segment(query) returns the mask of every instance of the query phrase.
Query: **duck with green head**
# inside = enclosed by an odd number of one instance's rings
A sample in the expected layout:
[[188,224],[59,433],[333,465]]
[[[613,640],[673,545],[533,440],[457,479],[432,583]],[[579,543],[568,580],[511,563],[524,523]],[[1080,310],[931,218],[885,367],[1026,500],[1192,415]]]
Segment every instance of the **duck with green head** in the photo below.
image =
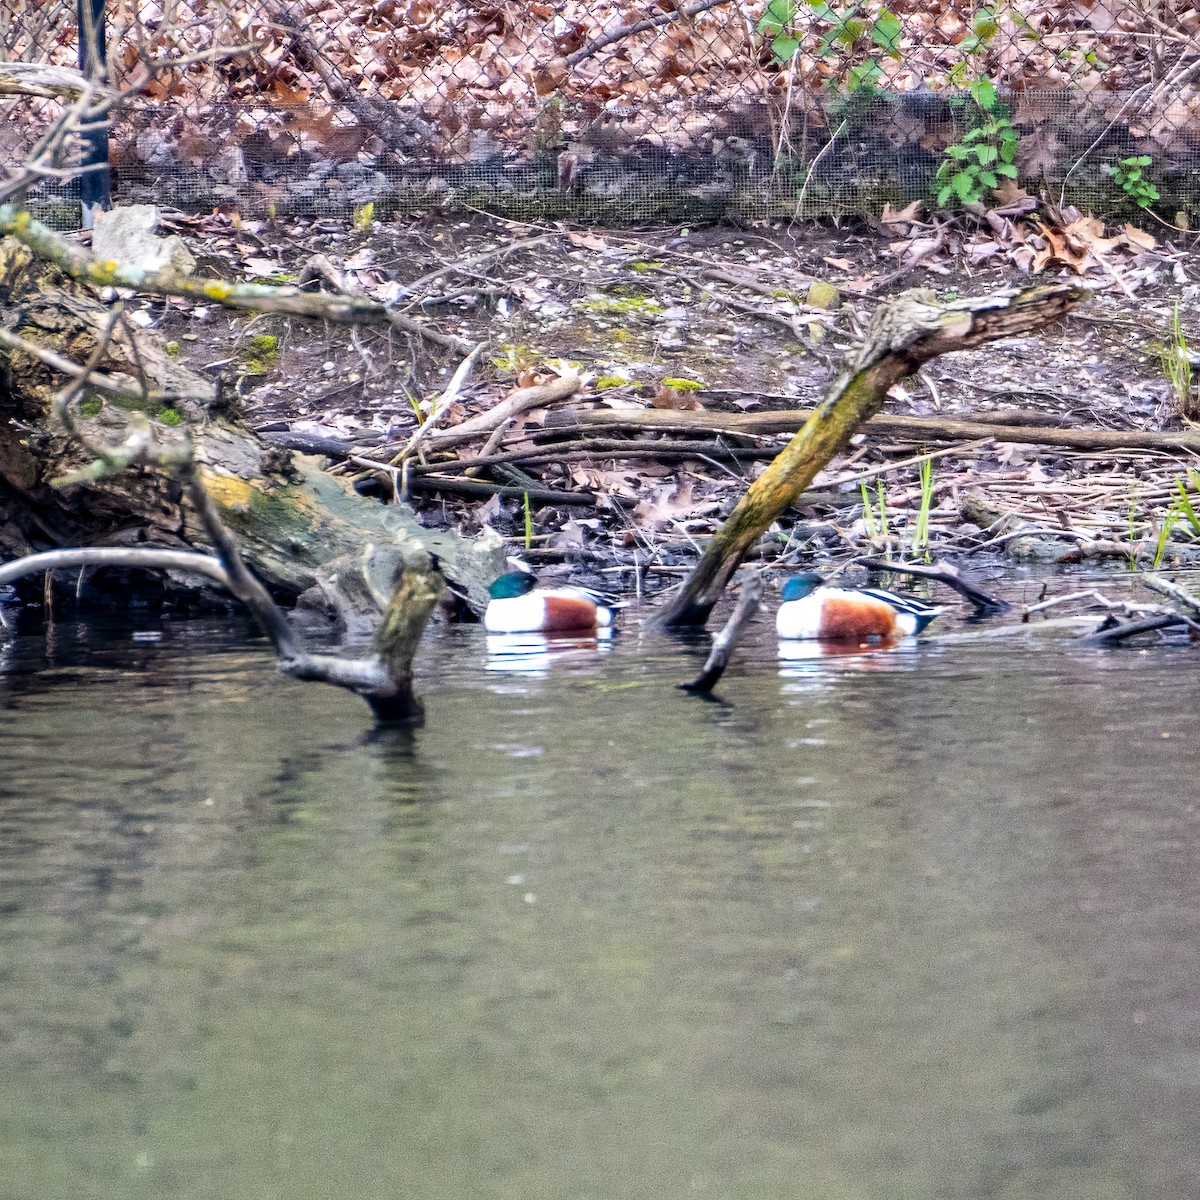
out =
[[582,588],[573,587],[537,588],[535,578],[530,571],[520,570],[500,575],[489,588],[490,600],[484,615],[484,627],[491,633],[510,633],[588,631],[611,626],[615,609],[621,606],[598,594]]
[[813,639],[841,642],[889,641],[919,633],[944,609],[927,605],[918,599],[875,588],[842,588],[826,586],[821,576],[814,573],[805,573],[791,578],[784,585],[776,622],[778,636],[783,639]]

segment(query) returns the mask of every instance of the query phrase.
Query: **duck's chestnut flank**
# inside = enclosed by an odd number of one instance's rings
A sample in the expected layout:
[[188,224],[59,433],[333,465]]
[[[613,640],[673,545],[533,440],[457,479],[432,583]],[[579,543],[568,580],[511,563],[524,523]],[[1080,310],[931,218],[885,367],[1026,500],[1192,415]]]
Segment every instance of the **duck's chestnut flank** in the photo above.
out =
[[831,596],[823,599],[820,606],[817,639],[836,641],[864,641],[872,638],[887,639],[897,636],[897,611],[885,602],[866,597]]

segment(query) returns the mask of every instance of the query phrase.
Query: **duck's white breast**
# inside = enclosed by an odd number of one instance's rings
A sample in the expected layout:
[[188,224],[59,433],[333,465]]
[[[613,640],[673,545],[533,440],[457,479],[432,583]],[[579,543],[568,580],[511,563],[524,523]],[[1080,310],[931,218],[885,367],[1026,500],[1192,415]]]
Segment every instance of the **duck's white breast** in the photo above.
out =
[[777,636],[786,639],[810,639],[818,637],[821,620],[821,602],[815,593],[800,599],[783,603],[777,611],[776,622]]
[[542,629],[545,622],[545,603],[541,593],[532,592],[522,596],[490,601],[484,615],[484,625],[488,632],[496,634],[530,632]]

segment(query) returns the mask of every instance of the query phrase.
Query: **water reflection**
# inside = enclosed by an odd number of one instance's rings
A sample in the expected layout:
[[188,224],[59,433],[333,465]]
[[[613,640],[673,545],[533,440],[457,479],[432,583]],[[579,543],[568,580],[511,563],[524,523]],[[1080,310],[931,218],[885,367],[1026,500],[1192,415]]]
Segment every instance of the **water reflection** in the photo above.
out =
[[722,684],[732,707],[715,710],[674,689],[690,672],[669,645],[628,631],[601,646],[538,647],[534,672],[491,673],[476,630],[439,631],[420,665],[430,724],[420,732],[369,734],[355,698],[280,678],[270,658],[221,625],[161,625],[162,641],[145,644],[61,624],[53,638],[18,636],[0,710],[0,1156],[6,1195],[107,1200],[515,1196],[893,1196],[1038,1200],[1189,1196],[1200,1173],[1200,874],[1189,690],[1194,667],[1187,652],[1113,653],[927,645],[861,656],[781,663],[773,636],[747,646]]
[[521,674],[545,675],[555,666],[576,665],[589,662],[599,653],[606,653],[611,649],[614,633],[612,628],[602,628],[583,634],[572,632],[540,633],[489,634],[486,638],[487,671]]

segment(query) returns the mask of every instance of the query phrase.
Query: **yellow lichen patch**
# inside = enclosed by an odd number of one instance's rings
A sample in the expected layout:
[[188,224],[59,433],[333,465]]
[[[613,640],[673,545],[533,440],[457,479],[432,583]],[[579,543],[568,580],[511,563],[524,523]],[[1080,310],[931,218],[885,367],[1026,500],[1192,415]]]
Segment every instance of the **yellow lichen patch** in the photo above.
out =
[[200,472],[203,485],[217,504],[225,508],[240,511],[247,511],[258,489],[249,482],[222,472],[218,472],[203,466]]
[[119,269],[119,264],[111,260],[93,261],[87,265],[87,276],[93,283],[103,286],[111,286],[115,285]]
[[617,313],[628,314],[641,313],[652,314],[662,311],[662,304],[653,298],[638,294],[617,294],[615,295],[594,295],[583,302],[583,308],[595,313]]

